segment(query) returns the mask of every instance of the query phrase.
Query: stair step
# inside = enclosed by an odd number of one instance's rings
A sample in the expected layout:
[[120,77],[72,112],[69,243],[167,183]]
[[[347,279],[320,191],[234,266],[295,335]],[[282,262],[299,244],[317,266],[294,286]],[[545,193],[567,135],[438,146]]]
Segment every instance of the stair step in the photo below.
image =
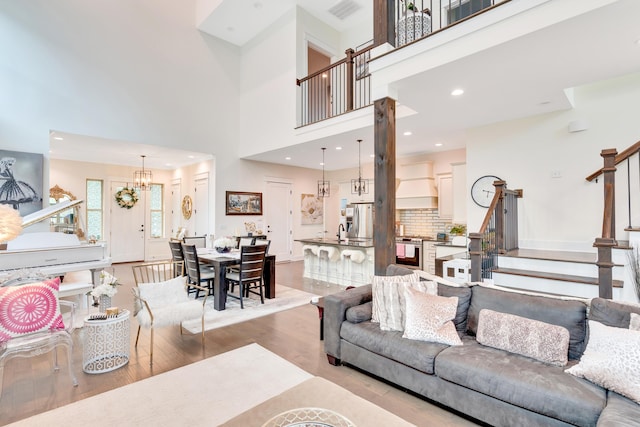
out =
[[[550,250],[528,249],[516,249],[500,255],[501,256],[515,258],[523,258],[539,260],[552,261],[587,264],[595,264],[597,261],[597,254],[590,252],[558,251]],[[620,246],[621,241],[620,240],[618,248],[624,249],[628,249],[628,246]],[[613,264],[617,267],[622,267],[622,264]],[[625,240],[624,244],[629,244]]]
[[[498,268],[492,273],[505,274],[550,280],[566,282],[571,282],[599,286],[598,278],[591,277],[570,275],[536,271],[514,269],[508,268]],[[624,283],[622,280],[613,280],[612,282],[613,287],[622,288]]]

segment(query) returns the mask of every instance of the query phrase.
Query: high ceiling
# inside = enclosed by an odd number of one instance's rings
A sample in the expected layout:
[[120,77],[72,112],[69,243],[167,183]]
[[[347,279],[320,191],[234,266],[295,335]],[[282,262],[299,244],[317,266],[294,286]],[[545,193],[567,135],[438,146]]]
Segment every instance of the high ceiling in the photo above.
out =
[[[403,156],[466,147],[465,130],[474,127],[571,108],[571,100],[565,93],[573,88],[640,72],[640,30],[636,22],[640,13],[640,0],[612,0],[605,6],[523,36],[436,67],[427,72],[399,80],[395,86],[399,99],[398,117],[409,111],[417,112],[397,119],[397,156]],[[252,20],[254,15],[260,16],[261,25],[270,25],[296,4],[341,31],[364,20],[371,20],[371,0],[352,0],[360,8],[342,22],[327,11],[338,1],[296,0],[223,0],[200,28],[240,46],[262,31]],[[326,170],[333,170],[357,166],[357,139],[362,139],[362,162],[367,163],[373,150],[373,127],[362,129],[252,156],[256,160],[318,169],[322,147],[327,147]],[[115,150],[103,142],[91,146],[84,144],[92,157],[107,160]],[[170,163],[183,156],[172,150],[166,150],[166,160],[162,149],[156,148],[155,156],[160,164]],[[465,95],[455,98],[451,97],[451,89],[463,86]],[[52,157],[66,156],[53,145]],[[429,38],[434,40],[445,35],[444,31]],[[105,146],[109,147],[108,153],[98,154]],[[336,153],[335,146],[345,147]]]

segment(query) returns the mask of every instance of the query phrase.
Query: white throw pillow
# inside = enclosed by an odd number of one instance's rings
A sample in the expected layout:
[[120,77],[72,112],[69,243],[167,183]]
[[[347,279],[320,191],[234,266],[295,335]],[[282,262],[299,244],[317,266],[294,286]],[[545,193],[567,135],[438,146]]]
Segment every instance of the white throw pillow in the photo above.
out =
[[568,330],[563,327],[519,316],[486,309],[482,309],[479,313],[478,327],[476,338],[477,342],[483,345],[526,356],[540,361],[558,366],[565,366],[568,362],[568,352],[570,335]]
[[390,276],[373,276],[372,281],[372,322],[378,323],[379,321],[380,304],[385,300],[384,294],[389,291],[385,288],[389,285],[385,285],[385,283],[405,282],[414,282],[420,280],[418,276],[414,273],[406,275]]
[[404,290],[406,302],[406,312],[405,327],[403,337],[408,339],[439,343],[450,345],[462,345],[462,342],[452,321],[455,317],[458,303],[458,297],[442,297],[421,292],[408,287]]
[[404,331],[406,305],[405,296],[405,289],[410,288],[415,290],[433,295],[437,295],[437,283],[426,281],[404,282],[384,282],[377,295],[378,303],[378,317],[381,330],[390,331]]
[[630,324],[629,329],[635,331],[640,331],[640,315],[635,313],[630,313],[631,318],[630,319]]
[[607,326],[595,321],[588,320],[589,334],[587,346],[578,364],[566,370],[570,374],[586,379],[600,386],[623,395],[640,404],[640,344],[640,332],[627,329]]

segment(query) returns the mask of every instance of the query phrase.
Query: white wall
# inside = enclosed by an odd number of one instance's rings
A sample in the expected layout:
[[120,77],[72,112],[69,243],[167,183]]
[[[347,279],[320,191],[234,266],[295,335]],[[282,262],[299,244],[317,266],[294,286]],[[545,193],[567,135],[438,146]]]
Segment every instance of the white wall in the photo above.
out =
[[[467,160],[467,180],[468,188],[481,175],[496,175],[507,182],[508,188],[524,190],[524,196],[519,203],[520,231],[520,247],[527,248],[590,250],[595,237],[601,235],[603,203],[602,179],[599,183],[588,183],[585,178],[603,166],[601,149],[616,148],[620,152],[640,140],[640,122],[636,119],[640,106],[640,73],[575,89],[575,109],[501,123],[468,131]],[[477,206],[467,198],[469,231],[477,231],[487,210]],[[617,197],[617,239],[629,239],[623,229],[626,224],[626,200],[620,193]],[[587,131],[568,133],[568,123],[583,118],[589,125]],[[626,180],[626,176],[617,176],[617,183]]]

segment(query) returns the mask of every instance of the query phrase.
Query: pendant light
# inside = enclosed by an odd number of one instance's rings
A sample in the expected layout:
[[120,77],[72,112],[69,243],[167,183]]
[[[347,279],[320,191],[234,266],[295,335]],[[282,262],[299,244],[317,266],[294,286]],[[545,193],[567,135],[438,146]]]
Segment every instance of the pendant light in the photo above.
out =
[[326,147],[322,147],[322,181],[318,181],[318,192],[317,194],[318,198],[330,197],[330,182],[325,180],[325,153]]
[[142,170],[134,171],[134,179],[133,184],[135,189],[140,190],[150,190],[152,178],[152,172],[149,170],[145,170],[144,163],[146,155],[141,155],[142,159]]
[[351,180],[351,194],[357,194],[360,196],[363,194],[368,194],[369,190],[368,179],[362,179],[361,166],[361,157],[360,148],[362,140],[358,138],[358,178]]

